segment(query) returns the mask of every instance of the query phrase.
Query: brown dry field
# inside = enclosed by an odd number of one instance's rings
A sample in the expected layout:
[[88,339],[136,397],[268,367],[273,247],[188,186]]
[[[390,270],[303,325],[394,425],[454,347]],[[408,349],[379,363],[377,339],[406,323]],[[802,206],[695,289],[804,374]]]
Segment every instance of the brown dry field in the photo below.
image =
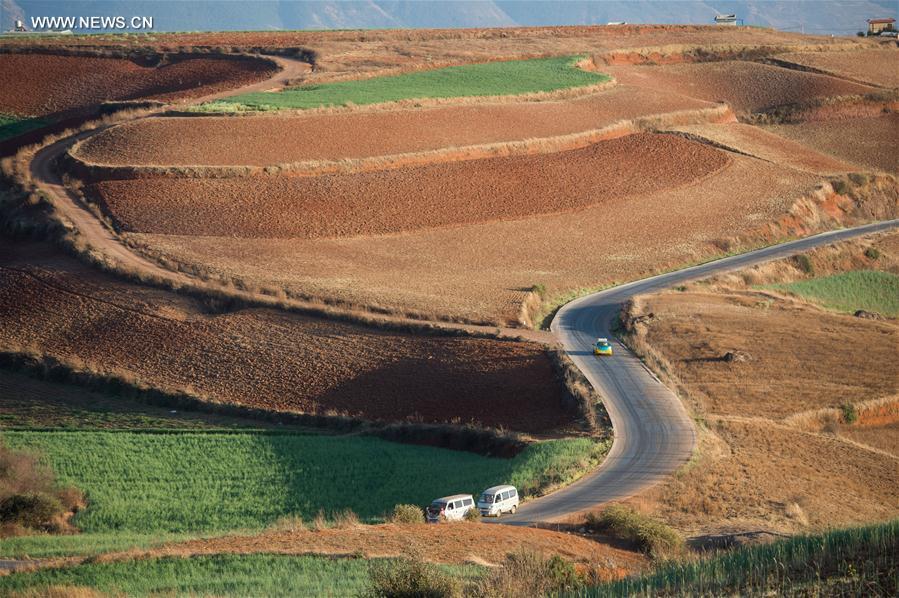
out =
[[393,310],[432,313],[473,320],[516,320],[526,291],[534,284],[545,284],[550,295],[634,278],[721,253],[712,243],[754,230],[786,213],[796,200],[814,189],[819,177],[735,154],[727,167],[695,184],[603,202],[576,212],[375,237],[336,239],[251,239],[165,235],[127,234],[129,239],[179,262],[204,265],[213,276],[244,279],[254,285],[284,288],[293,294],[335,298],[353,304],[379,306]]
[[872,49],[849,52],[809,52],[791,53],[778,56],[777,58],[797,64],[807,66],[843,77],[866,82],[875,85],[894,88],[899,87],[899,51],[894,48]]
[[769,131],[833,156],[858,165],[864,169],[875,169],[894,174],[899,173],[899,147],[896,142],[899,132],[899,114],[891,114],[878,117],[857,118],[764,127]]
[[273,531],[257,536],[234,536],[176,543],[145,552],[140,551],[101,557],[103,561],[145,555],[155,557],[231,553],[254,553],[352,555],[361,553],[367,558],[390,557],[413,555],[431,562],[452,564],[469,562],[501,564],[508,554],[524,549],[548,556],[555,555],[580,563],[606,564],[609,577],[614,578],[642,569],[648,562],[641,554],[612,547],[578,535],[536,528],[459,522],[442,525],[399,525],[395,524],[363,525],[340,529]]
[[108,100],[126,100],[138,98],[167,100],[236,88],[265,78],[273,71],[268,63],[252,60],[226,60],[202,57],[176,61],[157,67],[142,66],[130,60],[113,58],[58,56],[39,54],[14,54],[0,53],[0,111],[21,115],[38,116],[92,106]]
[[211,313],[201,304],[181,296],[124,283],[41,246],[3,243],[0,247],[0,343],[15,350],[28,349],[166,389],[185,389],[210,400],[278,410],[356,415],[367,418],[476,422],[528,432],[546,432],[571,423],[577,415],[562,408],[564,392],[541,345],[470,338],[421,336],[379,330],[262,309],[247,309],[225,313]]
[[676,135],[635,134],[594,144],[582,149],[546,154],[483,159],[361,173],[314,176],[261,176],[222,178],[152,178],[102,182],[89,188],[123,231],[170,235],[308,239],[376,235],[573,211],[593,205],[606,205],[608,210],[622,198],[674,189],[697,182],[729,164],[727,153]]
[[857,169],[853,165],[812,149],[797,142],[770,132],[758,127],[740,123],[693,125],[678,126],[672,129],[698,136],[737,151],[749,154],[762,159],[812,173],[826,174],[852,172]]
[[[899,434],[895,407],[863,411],[857,424],[843,424],[819,415],[821,408],[837,408],[846,403],[899,400],[899,373],[890,366],[899,354],[899,324],[894,320],[874,321],[833,313],[796,299],[746,288],[750,285],[806,278],[792,258],[689,285],[684,292],[671,291],[642,298],[638,313],[654,313],[654,319],[639,327],[637,345],[664,362],[666,374],[709,428],[702,436],[700,456],[670,482],[633,501],[644,508],[657,511],[676,526],[691,531],[769,529],[788,531],[854,524],[895,517],[899,510]],[[899,272],[899,232],[818,249],[808,254],[818,275],[863,268]],[[727,351],[743,352],[747,360],[728,362],[721,359]],[[882,255],[875,262],[863,254],[873,245]]]
[[565,101],[526,102],[505,104],[482,104],[339,114],[273,115],[230,117],[151,118],[129,123],[107,130],[82,144],[74,155],[88,162],[113,165],[271,165],[318,159],[360,158],[564,135],[601,128],[636,117],[711,107],[709,103],[651,90],[618,86],[597,94]]
[[874,92],[878,89],[828,76],[792,70],[753,62],[737,61],[726,61],[694,64],[682,64],[658,66],[623,66],[603,68],[623,84],[650,88],[712,102],[726,102],[739,114],[759,112],[769,108],[831,96],[862,94]]
[[615,49],[649,50],[676,53],[686,48],[704,46],[730,50],[763,46],[794,50],[826,48],[869,48],[877,44],[869,40],[813,36],[747,27],[724,28],[711,26],[633,25],[620,27],[563,27],[389,31],[267,32],[241,32],[158,34],[134,37],[104,35],[34,40],[25,38],[4,40],[4,44],[55,47],[106,45],[116,47],[150,47],[160,51],[188,50],[194,46],[251,47],[255,46],[286,47],[305,46],[319,51],[318,70],[309,80],[324,80],[338,76],[396,69],[426,68],[434,64],[475,62],[536,55],[601,53]]

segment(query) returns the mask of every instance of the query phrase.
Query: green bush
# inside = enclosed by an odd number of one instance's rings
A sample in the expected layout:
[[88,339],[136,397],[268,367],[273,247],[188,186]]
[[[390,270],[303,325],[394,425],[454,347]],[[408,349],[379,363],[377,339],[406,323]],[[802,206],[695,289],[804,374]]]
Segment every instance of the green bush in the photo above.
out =
[[845,403],[841,406],[842,416],[843,422],[850,425],[855,423],[858,419],[858,413],[856,408],[853,404],[849,403]]
[[33,529],[50,529],[54,527],[54,520],[63,513],[65,509],[58,498],[39,492],[26,492],[28,493],[14,494],[9,496],[0,501],[0,522],[7,524],[14,524]]
[[572,563],[556,555],[548,559],[535,552],[522,550],[508,555],[502,567],[494,570],[492,574],[481,579],[470,589],[469,594],[479,598],[528,598],[535,596],[555,595],[560,593],[576,591],[585,584]]
[[874,247],[870,247],[865,250],[864,255],[868,258],[872,260],[878,260],[881,254],[878,249]]
[[684,544],[684,540],[675,530],[664,524],[647,516],[642,515],[623,505],[613,505],[598,514],[591,513],[586,516],[586,523],[588,528],[595,531],[605,533],[617,539],[632,543],[639,549],[655,558],[667,556],[682,551]]
[[841,179],[836,179],[831,181],[831,185],[835,193],[842,195],[846,195],[850,190],[849,184],[845,180]]
[[424,523],[424,514],[422,509],[416,505],[406,504],[400,504],[395,506],[390,518],[391,523],[406,524]]
[[369,566],[369,587],[360,595],[366,598],[455,598],[462,595],[461,582],[433,565],[417,559],[401,559],[390,561],[376,561]]

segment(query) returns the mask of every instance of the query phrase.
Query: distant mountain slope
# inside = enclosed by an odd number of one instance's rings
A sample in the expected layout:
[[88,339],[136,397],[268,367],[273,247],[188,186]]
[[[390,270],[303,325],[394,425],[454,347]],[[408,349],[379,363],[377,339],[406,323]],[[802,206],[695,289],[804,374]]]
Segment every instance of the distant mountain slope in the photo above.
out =
[[16,18],[39,16],[90,16],[95,15],[154,16],[156,31],[312,29],[403,28],[434,28],[601,24],[611,21],[625,21],[629,23],[711,23],[717,13],[734,13],[747,24],[808,33],[850,35],[865,28],[865,20],[872,17],[897,16],[899,4],[891,0],[850,0],[839,2],[828,0],[608,0],[600,1],[578,0],[562,1],[540,0],[455,0],[444,2],[417,0],[261,0],[250,2],[235,0],[186,0],[178,2],[159,0],[0,0],[0,29],[9,29]]

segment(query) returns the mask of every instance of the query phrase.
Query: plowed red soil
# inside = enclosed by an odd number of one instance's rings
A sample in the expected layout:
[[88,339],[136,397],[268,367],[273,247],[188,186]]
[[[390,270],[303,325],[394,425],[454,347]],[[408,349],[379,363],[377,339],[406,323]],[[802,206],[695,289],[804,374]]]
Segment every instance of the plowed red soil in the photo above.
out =
[[76,155],[90,163],[118,165],[268,165],[318,159],[358,158],[562,135],[601,128],[625,119],[712,106],[706,102],[634,87],[617,87],[593,96],[569,101],[455,106],[415,110],[298,116],[270,115],[251,117],[159,118],[145,119],[107,130],[81,145]]
[[871,93],[878,89],[828,76],[792,70],[758,63],[741,61],[656,66],[613,67],[607,70],[623,83],[664,90],[708,101],[725,102],[739,113],[759,112],[769,108],[823,97]]
[[728,155],[709,146],[672,135],[638,134],[595,144],[587,148],[551,154],[487,159],[367,173],[313,177],[260,176],[223,179],[164,178],[101,182],[94,190],[119,224],[128,231],[169,234],[213,236],[321,238],[379,234],[568,211],[622,197],[685,185],[726,166]]
[[876,169],[899,175],[899,147],[896,142],[899,137],[899,114],[890,114],[878,117],[855,118],[830,121],[807,122],[796,124],[770,126],[768,130],[820,151],[857,165],[862,169]]
[[863,81],[876,85],[888,87],[899,87],[899,51],[895,47],[891,48],[836,52],[814,52],[794,53],[781,55],[776,58],[807,66],[845,77]]
[[43,54],[0,54],[0,111],[21,115],[36,116],[92,106],[107,100],[126,100],[140,98],[167,100],[235,88],[266,78],[273,70],[269,63],[260,60],[199,58],[181,59],[156,67],[143,66],[126,59],[90,57],[59,56]]
[[[606,563],[611,578],[641,569],[646,563],[646,558],[640,554],[612,547],[584,537],[545,529],[471,523],[451,523],[443,525],[364,525],[341,529],[274,531],[255,536],[231,536],[172,544],[136,554],[154,557],[230,553],[325,554],[346,556],[360,553],[369,558],[416,555],[431,562],[446,563],[483,562],[501,565],[508,554],[523,549],[547,555],[558,555],[577,562]],[[123,555],[107,555],[102,560],[113,560]],[[123,556],[135,556],[134,552]]]
[[529,432],[546,431],[573,421],[577,415],[563,409],[563,389],[541,347],[530,343],[411,335],[259,309],[213,314],[204,311],[204,306],[174,294],[135,287],[98,273],[74,261],[28,245],[0,245],[0,343],[68,360],[76,359],[97,370],[113,372],[163,388],[187,388],[213,400],[271,409],[321,413],[336,412],[383,420],[472,421]]

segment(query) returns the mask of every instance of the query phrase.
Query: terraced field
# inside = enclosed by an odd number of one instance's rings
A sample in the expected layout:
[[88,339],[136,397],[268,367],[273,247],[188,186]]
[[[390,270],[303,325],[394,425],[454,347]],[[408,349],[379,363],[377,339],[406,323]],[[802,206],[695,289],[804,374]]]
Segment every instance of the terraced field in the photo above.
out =
[[836,75],[866,82],[873,85],[895,88],[899,87],[899,73],[896,68],[897,52],[895,48],[879,48],[846,52],[810,52],[790,53],[779,56],[782,60],[828,72]]
[[671,135],[636,134],[595,144],[583,149],[549,154],[486,159],[367,173],[311,177],[269,176],[237,177],[222,179],[180,178],[156,178],[100,182],[91,191],[124,231],[171,235],[309,239],[383,234],[510,219],[549,213],[563,213],[595,205],[606,205],[628,197],[691,184],[718,171],[730,163],[726,154],[708,146]]
[[643,88],[616,86],[596,94],[562,101],[475,104],[385,111],[355,111],[337,114],[272,115],[232,117],[151,118],[119,125],[87,140],[74,152],[77,157],[90,163],[116,165],[273,165],[308,160],[336,160],[344,158],[361,158],[565,135],[596,129],[644,116],[710,108],[710,103]]
[[825,97],[876,92],[876,88],[828,76],[787,69],[754,62],[735,61],[709,62],[709,63],[651,66],[613,67],[608,70],[620,83],[666,89],[670,92],[712,102],[725,102],[740,114],[758,112],[766,109]]
[[[0,111],[23,116],[39,116],[69,110],[85,108],[109,100],[125,100],[137,98],[149,98],[167,100],[196,94],[197,88],[202,87],[208,93],[236,87],[266,78],[273,70],[270,62],[257,60],[228,60],[209,58],[174,59],[170,62],[157,66],[145,66],[128,59],[40,54],[20,54],[0,53]],[[30,73],[23,80],[22,73]]]
[[608,76],[579,69],[577,63],[586,57],[563,56],[526,60],[488,62],[479,64],[463,65],[367,79],[342,81],[291,87],[272,93],[260,93],[242,94],[224,99],[200,108],[210,110],[259,110],[304,109],[333,106],[362,105],[425,98],[451,98],[485,96],[507,96],[549,92],[598,84],[609,80]]
[[454,419],[533,432],[546,432],[572,423],[578,415],[563,404],[564,392],[541,345],[474,338],[427,336],[387,331],[261,309],[228,310],[161,291],[135,294],[134,286],[96,273],[72,260],[39,249],[5,245],[0,273],[0,312],[5,326],[0,327],[0,343],[15,350],[26,348],[101,372],[113,373],[160,388],[183,389],[211,400],[276,410],[350,414],[371,419],[446,422]]

